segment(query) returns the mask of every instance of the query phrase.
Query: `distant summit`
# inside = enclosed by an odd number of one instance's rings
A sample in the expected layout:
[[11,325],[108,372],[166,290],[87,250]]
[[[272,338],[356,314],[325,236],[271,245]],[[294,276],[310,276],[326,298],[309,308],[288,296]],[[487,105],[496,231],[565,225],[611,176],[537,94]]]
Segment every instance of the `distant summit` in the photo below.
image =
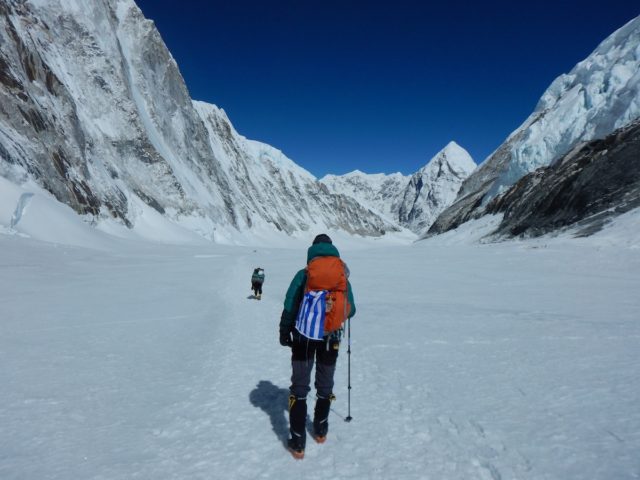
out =
[[421,169],[413,175],[404,191],[401,202],[398,207],[398,219],[400,224],[419,234],[424,233],[432,224],[440,213],[454,201],[463,181],[475,170],[477,166],[467,151],[452,140]]
[[440,213],[453,202],[462,183],[477,166],[467,151],[452,140],[423,167],[411,176],[407,176],[397,173],[388,175],[382,174],[367,174],[357,171],[342,176],[328,175],[321,179],[333,192],[351,196],[367,207],[384,214],[390,221],[394,221],[418,234],[424,233]]

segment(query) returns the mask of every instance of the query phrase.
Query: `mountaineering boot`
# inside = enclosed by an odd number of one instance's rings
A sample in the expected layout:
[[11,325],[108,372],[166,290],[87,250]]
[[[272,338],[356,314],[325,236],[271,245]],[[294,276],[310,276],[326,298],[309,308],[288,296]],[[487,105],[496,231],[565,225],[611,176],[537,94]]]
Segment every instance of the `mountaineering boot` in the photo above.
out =
[[260,300],[261,300],[261,294],[259,294],[261,293],[257,294],[257,299]]
[[288,449],[295,459],[303,459],[306,439],[305,425],[307,413],[307,409],[306,398],[298,398],[294,395],[289,395],[289,409],[290,431],[291,437],[288,441]]
[[331,394],[326,398],[317,395],[317,398],[314,411],[313,428],[313,438],[318,443],[325,443],[328,430],[328,418],[330,411],[331,402],[335,400],[335,395]]
[[300,440],[294,437],[294,438],[289,439],[287,443],[289,451],[295,459],[299,460],[304,458],[304,446],[300,445]]

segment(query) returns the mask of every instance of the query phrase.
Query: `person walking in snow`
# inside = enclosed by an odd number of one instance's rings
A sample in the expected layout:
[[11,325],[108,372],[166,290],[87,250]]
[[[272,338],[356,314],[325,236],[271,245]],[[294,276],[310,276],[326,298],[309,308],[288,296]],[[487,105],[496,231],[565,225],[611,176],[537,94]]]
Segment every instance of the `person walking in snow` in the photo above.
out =
[[254,269],[251,279],[251,289],[253,290],[255,298],[259,300],[261,299],[262,291],[262,286],[265,280],[265,276],[264,269],[258,267]]
[[349,271],[329,236],[322,233],[316,237],[307,252],[307,266],[296,273],[287,291],[279,326],[280,344],[292,348],[292,371],[289,402],[290,438],[288,442],[288,449],[296,459],[303,459],[306,440],[307,395],[310,391],[311,372],[315,363],[315,377],[316,399],[313,418],[313,438],[320,444],[326,440],[331,401],[336,400],[333,391],[335,369],[345,320],[354,316],[356,311],[351,285],[348,280]]

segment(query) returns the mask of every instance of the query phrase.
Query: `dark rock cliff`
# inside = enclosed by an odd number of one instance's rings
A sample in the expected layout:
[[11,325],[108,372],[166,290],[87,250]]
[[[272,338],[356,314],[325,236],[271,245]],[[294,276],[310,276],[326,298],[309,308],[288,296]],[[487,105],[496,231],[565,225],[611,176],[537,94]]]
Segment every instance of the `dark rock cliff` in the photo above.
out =
[[603,139],[590,142],[578,147],[548,167],[543,167],[525,176],[503,194],[493,199],[487,206],[487,213],[504,213],[503,220],[495,233],[500,236],[537,236],[566,227],[577,227],[579,235],[589,235],[599,230],[610,218],[640,206],[640,120],[618,130]]

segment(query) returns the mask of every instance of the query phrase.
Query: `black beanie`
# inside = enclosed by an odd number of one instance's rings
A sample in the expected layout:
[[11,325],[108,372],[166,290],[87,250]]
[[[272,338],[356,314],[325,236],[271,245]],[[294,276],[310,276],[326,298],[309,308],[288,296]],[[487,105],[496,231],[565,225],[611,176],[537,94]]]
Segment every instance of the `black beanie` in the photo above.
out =
[[317,235],[313,241],[313,245],[320,243],[327,243],[332,244],[332,240],[331,239],[328,235],[324,234],[319,234],[321,235]]

